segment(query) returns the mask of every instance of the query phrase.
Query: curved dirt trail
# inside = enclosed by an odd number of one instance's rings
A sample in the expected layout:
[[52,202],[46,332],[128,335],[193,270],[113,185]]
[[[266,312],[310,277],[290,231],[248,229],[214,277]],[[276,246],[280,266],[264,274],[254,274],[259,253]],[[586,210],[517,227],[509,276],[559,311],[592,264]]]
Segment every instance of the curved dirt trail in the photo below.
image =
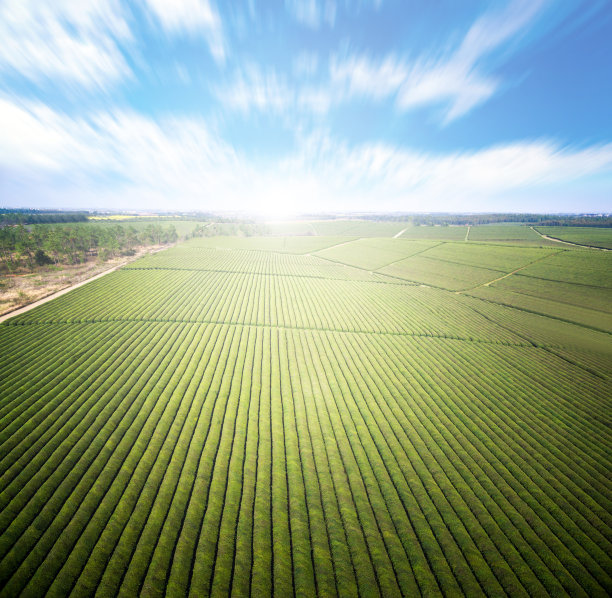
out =
[[529,227],[541,237],[547,240],[573,246],[598,250],[605,251],[612,251],[611,249],[587,245],[579,244],[572,242],[566,241],[545,235],[541,233],[533,227],[531,226]]

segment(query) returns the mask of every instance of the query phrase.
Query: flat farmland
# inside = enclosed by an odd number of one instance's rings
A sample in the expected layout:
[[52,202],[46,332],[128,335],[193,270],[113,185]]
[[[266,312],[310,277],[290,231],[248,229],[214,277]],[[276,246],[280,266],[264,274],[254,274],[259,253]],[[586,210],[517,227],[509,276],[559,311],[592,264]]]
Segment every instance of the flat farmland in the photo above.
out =
[[399,596],[608,596],[612,591],[611,379],[612,375],[610,253],[559,246],[490,245],[456,239],[354,238],[397,234],[404,226],[377,227],[372,235],[343,223],[315,224],[339,237],[194,239],[141,260],[0,324],[0,596]]
[[537,227],[537,231],[550,237],[577,244],[591,246],[608,250],[612,249],[612,229],[608,228],[586,227]]

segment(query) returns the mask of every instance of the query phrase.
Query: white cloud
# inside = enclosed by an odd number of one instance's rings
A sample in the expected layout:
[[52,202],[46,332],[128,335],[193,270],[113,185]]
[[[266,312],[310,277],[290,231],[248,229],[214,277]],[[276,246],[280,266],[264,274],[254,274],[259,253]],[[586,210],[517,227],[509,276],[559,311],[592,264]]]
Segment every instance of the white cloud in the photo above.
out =
[[[238,71],[233,80],[220,89],[218,94],[224,101],[224,106],[246,112],[252,109],[277,113],[286,112],[286,116],[297,120],[305,111],[319,115],[354,98],[366,98],[373,101],[380,101],[391,98],[399,110],[406,111],[425,105],[441,105],[443,109],[442,120],[445,124],[465,114],[497,92],[501,83],[485,69],[483,62],[492,52],[505,49],[508,43],[516,41],[539,12],[545,0],[514,0],[503,13],[485,14],[473,24],[455,49],[433,59],[422,57],[409,60],[393,53],[378,59],[366,54],[345,54],[332,56],[329,62],[329,77],[315,82],[312,76],[320,71],[318,54],[306,52],[299,53],[293,61],[293,80],[289,80],[271,68],[265,70],[254,65]],[[321,24],[322,4],[313,0],[303,1],[292,0],[286,4],[299,15],[302,21],[314,27]]]
[[311,76],[315,74],[317,70],[319,61],[318,54],[315,52],[302,51],[297,55],[293,62],[293,70],[296,77],[307,76]]
[[[107,89],[133,74],[122,50],[133,49],[134,39],[129,24],[133,15],[120,0],[5,0],[0,3],[0,73],[22,76],[38,84],[68,85],[94,90]],[[222,62],[226,53],[221,22],[217,13],[206,0],[140,0],[166,31],[172,33],[203,34],[215,59]]]
[[265,72],[256,65],[252,64],[236,72],[233,80],[229,86],[219,89],[217,94],[223,106],[246,113],[250,112],[252,109],[277,113],[284,112],[295,103],[295,91],[287,83],[285,79],[277,74],[275,70],[269,69]]
[[253,209],[270,209],[282,203],[296,210],[357,209],[382,210],[483,210],[497,198],[523,192],[546,193],[560,185],[576,185],[594,175],[612,178],[612,144],[576,149],[560,146],[551,141],[525,141],[472,151],[437,154],[414,151],[380,143],[350,147],[326,135],[314,135],[300,140],[295,151],[264,166],[241,154],[214,133],[202,119],[173,117],[157,120],[129,111],[109,110],[93,114],[86,118],[73,118],[36,103],[18,103],[0,97],[0,169],[6,177],[34,187],[38,199],[59,193],[68,180],[79,185],[65,194],[63,205],[82,205],[86,196],[88,205],[101,205],[114,196],[114,205],[148,208]]
[[408,150],[380,143],[351,147],[335,142],[327,136],[320,137],[314,136],[305,143],[303,153],[288,160],[294,172],[316,172],[320,187],[331,200],[338,201],[346,197],[346,207],[350,208],[352,200],[375,209],[468,210],[488,203],[496,198],[526,190],[536,192],[561,184],[578,182],[582,179],[597,174],[605,174],[612,178],[612,144],[595,146],[580,150],[561,147],[552,141],[526,141],[496,146],[473,151],[436,154]]
[[91,88],[105,88],[130,74],[130,70],[117,43],[132,39],[122,8],[117,0],[84,0],[77,2],[70,0],[56,0],[49,2],[42,0],[5,0],[0,5],[0,72],[16,73],[38,83],[59,81]]
[[271,68],[264,70],[256,64],[250,64],[236,71],[231,81],[227,84],[217,88],[216,94],[224,108],[239,111],[246,115],[253,111],[289,116],[294,123],[304,111],[310,115],[315,114],[319,115],[327,113],[332,105],[337,103],[338,99],[333,90],[311,84],[301,85],[293,85],[288,82],[286,77]]
[[443,121],[447,123],[463,115],[495,94],[499,88],[499,82],[496,78],[489,76],[483,63],[484,59],[524,34],[530,24],[540,12],[547,0],[513,0],[504,11],[486,14],[477,20],[467,32],[458,48],[451,52],[434,59],[423,57],[416,60],[402,60],[392,54],[379,61],[365,55],[331,59],[330,72],[332,81],[346,86],[348,95],[359,95],[378,99],[395,96],[397,106],[404,111],[423,105],[440,104],[445,107]]
[[173,34],[184,32],[194,35],[200,33],[204,35],[208,43],[212,55],[218,62],[224,62],[226,53],[221,20],[218,13],[208,0],[140,0],[156,18],[166,31]]
[[479,67],[482,60],[505,43],[525,33],[526,27],[537,16],[547,0],[513,0],[505,10],[499,13],[486,14],[474,23],[464,38],[460,46],[451,56],[432,63],[422,62],[418,63],[400,89],[397,100],[400,107],[407,109],[419,105],[436,102],[444,102],[448,105],[444,122],[449,122],[465,114],[474,107],[490,98],[497,90],[499,86],[498,81],[479,72]]
[[315,29],[320,28],[321,24],[325,23],[331,27],[333,27],[335,23],[337,8],[335,0],[285,0],[285,5],[290,14],[299,22],[308,27]]
[[345,96],[359,95],[376,99],[386,97],[396,92],[406,79],[409,71],[407,65],[394,56],[389,56],[378,62],[373,61],[363,56],[353,56],[345,59],[332,58],[330,62],[330,76],[333,84],[345,89]]

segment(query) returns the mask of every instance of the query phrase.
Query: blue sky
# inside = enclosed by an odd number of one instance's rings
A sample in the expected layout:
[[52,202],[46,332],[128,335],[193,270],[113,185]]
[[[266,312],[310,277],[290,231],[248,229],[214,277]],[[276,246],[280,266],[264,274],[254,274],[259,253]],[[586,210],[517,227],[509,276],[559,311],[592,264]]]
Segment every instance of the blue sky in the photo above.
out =
[[307,211],[474,211],[611,212],[612,206],[612,1],[608,0],[276,0],[237,0],[219,3],[212,0],[0,0],[0,206],[136,209],[250,210],[274,216]]

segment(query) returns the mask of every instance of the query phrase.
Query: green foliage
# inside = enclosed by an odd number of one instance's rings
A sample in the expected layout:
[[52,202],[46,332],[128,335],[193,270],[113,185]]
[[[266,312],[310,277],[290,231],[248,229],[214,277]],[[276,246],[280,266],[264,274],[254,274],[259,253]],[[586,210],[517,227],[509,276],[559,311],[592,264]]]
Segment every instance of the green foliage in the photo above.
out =
[[599,228],[591,227],[587,228],[573,227],[550,227],[538,226],[537,230],[543,234],[558,239],[581,245],[585,245],[599,248],[612,249],[612,227],[606,228]]
[[[611,438],[610,387],[612,355],[609,334],[590,326],[592,314],[610,317],[609,253],[592,251],[489,246],[386,238],[355,240],[309,236],[293,238],[201,237],[144,258],[0,325],[0,584],[2,595],[344,596],[609,595],[612,590]],[[409,283],[409,276],[439,283],[440,289]],[[462,294],[449,290],[492,282]],[[113,239],[126,239],[112,225]]]
[[37,265],[40,266],[48,265],[53,263],[53,260],[45,253],[43,249],[40,248],[36,250],[34,258]]
[[360,268],[376,270],[407,257],[424,252],[434,246],[435,242],[425,241],[407,241],[396,239],[375,239],[368,238],[355,240],[351,242],[340,242],[315,254],[326,259],[343,263]]
[[77,264],[86,261],[88,256],[97,255],[100,260],[104,261],[120,254],[133,255],[135,247],[143,245],[175,243],[179,237],[173,223],[165,227],[159,224],[149,224],[140,232],[132,226],[112,225],[97,225],[89,224],[39,225],[27,228],[22,225],[0,228],[0,269],[11,272],[20,268],[33,269],[35,265],[42,266],[50,263]]
[[0,226],[7,225],[12,225],[45,224],[83,222],[87,222],[88,218],[86,213],[78,212],[60,212],[37,210],[13,210],[0,208]]

